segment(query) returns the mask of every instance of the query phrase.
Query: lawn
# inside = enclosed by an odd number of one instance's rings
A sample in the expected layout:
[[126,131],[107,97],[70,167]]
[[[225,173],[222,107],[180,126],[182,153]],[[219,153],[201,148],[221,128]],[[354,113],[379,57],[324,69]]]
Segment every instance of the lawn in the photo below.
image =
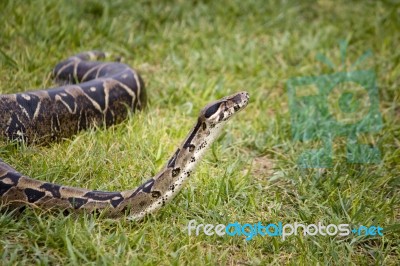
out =
[[[208,102],[242,90],[249,91],[251,98],[249,106],[229,122],[222,135],[213,145],[182,192],[168,206],[138,222],[127,221],[124,217],[114,220],[87,215],[65,216],[61,214],[28,209],[21,214],[0,212],[0,264],[7,265],[101,264],[112,265],[192,264],[261,265],[269,264],[396,265],[400,257],[400,5],[392,1],[269,1],[112,1],[2,0],[0,6],[0,94],[56,86],[50,77],[51,68],[60,61],[79,52],[96,49],[110,52],[123,57],[124,61],[139,71],[145,80],[149,101],[147,110],[133,115],[125,122],[110,128],[83,132],[69,139],[47,146],[28,146],[0,141],[0,158],[28,176],[61,184],[99,190],[123,190],[135,187],[160,170],[195,123],[198,113]],[[333,138],[332,166],[323,168],[304,168],[297,162],[303,150],[322,146],[325,141],[302,141],[293,138],[293,112],[288,95],[288,80],[298,77],[327,75],[347,71],[368,50],[371,55],[356,66],[356,70],[370,70],[375,73],[379,91],[379,110],[383,126],[374,133],[360,133],[360,141],[376,146],[382,154],[378,163],[351,163],[346,160],[346,137]],[[188,235],[188,222],[194,219],[197,224],[261,223],[345,224],[383,227],[383,235],[312,236],[292,235],[283,240],[279,237],[257,236],[247,242],[246,236]],[[347,43],[346,56],[340,47]]]

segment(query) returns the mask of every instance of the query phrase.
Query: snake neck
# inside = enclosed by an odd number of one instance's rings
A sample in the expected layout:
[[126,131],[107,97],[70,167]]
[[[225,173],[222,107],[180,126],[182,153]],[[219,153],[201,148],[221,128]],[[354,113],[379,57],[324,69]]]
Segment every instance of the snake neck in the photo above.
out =
[[136,220],[140,219],[147,214],[155,211],[163,206],[175,197],[192,174],[196,166],[212,143],[217,139],[225,122],[217,125],[208,125],[199,119],[197,123],[192,129],[185,140],[175,152],[161,171],[137,189],[134,193],[142,190],[131,199],[141,196],[139,194],[144,191],[147,195],[151,195],[152,199],[151,201],[149,196],[146,202],[150,203],[146,206],[143,206],[142,211],[133,211],[129,217],[129,219]]

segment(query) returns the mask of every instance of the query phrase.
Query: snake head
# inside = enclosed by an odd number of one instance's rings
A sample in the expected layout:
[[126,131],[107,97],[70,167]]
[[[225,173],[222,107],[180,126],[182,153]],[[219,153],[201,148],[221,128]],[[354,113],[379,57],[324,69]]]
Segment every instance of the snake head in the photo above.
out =
[[201,111],[200,117],[202,117],[205,122],[215,125],[228,120],[236,113],[243,109],[247,106],[249,99],[249,94],[246,92],[241,92],[228,96],[216,101],[209,104]]

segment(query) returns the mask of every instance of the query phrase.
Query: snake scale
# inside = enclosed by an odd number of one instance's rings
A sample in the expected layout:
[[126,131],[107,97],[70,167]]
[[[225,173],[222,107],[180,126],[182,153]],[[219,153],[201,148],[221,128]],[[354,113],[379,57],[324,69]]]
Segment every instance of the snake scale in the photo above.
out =
[[[129,110],[134,111],[143,109],[146,105],[146,94],[143,81],[138,73],[123,63],[96,61],[105,58],[105,54],[98,51],[90,51],[73,56],[58,64],[53,71],[53,78],[62,85],[56,88],[12,94],[0,95],[0,136],[5,139],[23,141],[27,143],[47,143],[69,137],[80,131],[96,125],[108,126],[122,122],[127,117]],[[240,92],[211,103],[202,109],[195,125],[160,172],[136,188],[119,192],[109,192],[64,186],[37,180],[25,176],[0,159],[0,206],[13,209],[28,206],[44,209],[60,209],[67,213],[85,211],[91,213],[104,212],[106,216],[114,217],[125,214],[128,218],[137,220],[165,205],[180,191],[184,183],[191,175],[195,166],[211,143],[215,140],[226,121],[248,104],[249,96],[247,92]]]

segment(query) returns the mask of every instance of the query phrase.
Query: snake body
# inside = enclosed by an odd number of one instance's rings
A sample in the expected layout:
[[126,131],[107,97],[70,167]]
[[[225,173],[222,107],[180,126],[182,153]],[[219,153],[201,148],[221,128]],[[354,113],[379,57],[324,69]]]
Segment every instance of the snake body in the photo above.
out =
[[[126,119],[129,109],[133,111],[143,109],[146,104],[146,94],[143,81],[139,75],[127,65],[117,62],[108,62],[90,61],[104,58],[105,54],[97,51],[78,54],[58,64],[52,73],[57,81],[69,84],[57,88],[5,95],[0,95],[0,135],[7,139],[15,139],[29,143],[46,143],[73,135],[82,130],[95,125],[103,125],[107,126],[118,123]],[[160,172],[136,188],[119,192],[109,192],[64,186],[37,180],[25,176],[0,159],[0,206],[11,208],[17,208],[25,205],[45,209],[57,208],[69,212],[87,211],[92,213],[103,212],[108,216],[113,217],[126,214],[129,219],[139,219],[165,205],[180,191],[184,183],[191,175],[195,166],[211,143],[215,140],[224,124],[236,113],[247,105],[249,97],[248,92],[240,92],[211,103],[202,109],[196,123],[184,141],[177,149]]]

